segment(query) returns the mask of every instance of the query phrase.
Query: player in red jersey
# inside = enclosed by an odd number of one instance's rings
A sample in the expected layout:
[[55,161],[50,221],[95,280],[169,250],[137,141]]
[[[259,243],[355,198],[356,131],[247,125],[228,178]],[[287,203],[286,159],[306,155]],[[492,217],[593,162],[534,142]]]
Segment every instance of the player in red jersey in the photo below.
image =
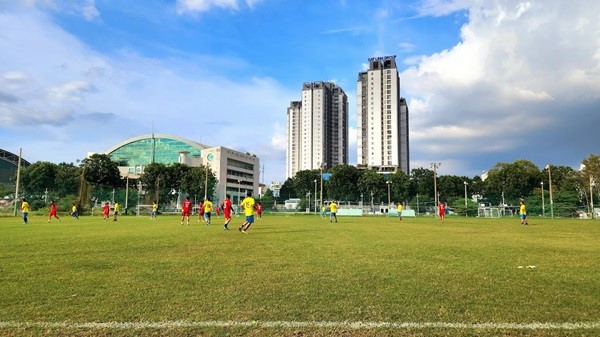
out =
[[190,200],[189,196],[183,201],[182,206],[182,212],[181,225],[183,225],[184,218],[188,217],[187,218],[187,225],[190,225],[189,220],[191,212],[192,206],[191,200]]
[[223,201],[221,206],[223,210],[224,220],[224,230],[229,230],[228,225],[231,220],[232,208],[231,197],[228,193],[225,200]]
[[56,205],[54,201],[55,200],[51,200],[50,206],[50,210],[48,220],[47,222],[50,222],[52,217],[55,217],[60,223],[60,220],[58,216],[57,215],[57,210]]
[[256,212],[259,219],[263,218],[262,217],[262,205],[261,203],[257,203],[256,206]]
[[103,214],[103,220],[108,220],[110,216],[110,206],[108,202],[105,202],[105,203],[102,208]]
[[200,201],[198,205],[198,222],[203,221],[204,219],[204,205],[202,201]]
[[443,202],[439,202],[438,209],[438,214],[440,218],[440,223],[444,223],[445,211],[445,204]]

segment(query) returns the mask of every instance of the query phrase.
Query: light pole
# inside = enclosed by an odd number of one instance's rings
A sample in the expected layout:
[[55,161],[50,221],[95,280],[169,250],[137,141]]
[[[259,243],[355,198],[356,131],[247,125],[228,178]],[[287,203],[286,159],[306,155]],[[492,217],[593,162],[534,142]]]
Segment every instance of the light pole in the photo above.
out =
[[435,203],[434,208],[438,206],[439,200],[439,199],[437,191],[437,167],[438,169],[441,165],[441,163],[430,163],[430,167],[433,169],[434,175],[434,201]]
[[551,165],[549,164],[544,167],[548,170],[549,182],[550,201],[551,218],[553,218],[553,195],[552,186],[551,169]]
[[238,180],[238,202],[236,203],[240,204],[241,202],[241,180]]
[[542,200],[542,216],[545,217],[545,204],[544,187],[544,183],[542,180],[541,184]]
[[590,174],[590,201],[591,215],[591,219],[594,219],[594,212],[593,195],[593,188],[595,185],[595,183],[593,178]]
[[114,204],[115,200],[115,189],[113,189],[112,192],[112,204]]
[[363,206],[363,193],[361,193],[361,202],[360,205],[362,209]]
[[374,194],[372,190],[371,192],[371,212],[375,213],[374,212]]
[[320,191],[319,204],[319,208],[322,208],[323,206],[323,163],[321,163],[319,164],[320,170]]
[[311,212],[310,211],[310,207],[311,203],[310,202],[310,198],[311,192],[309,192],[311,191],[307,192],[307,196],[308,200],[306,210],[307,213]]
[[314,206],[315,214],[318,214],[317,203],[317,179],[314,179],[315,188],[314,191]]
[[388,206],[392,205],[391,204],[391,198],[390,189],[391,181],[389,180],[387,181],[386,182],[388,189]]
[[468,217],[468,212],[467,195],[467,188],[468,184],[465,180],[464,182],[464,193],[465,211],[465,217]]

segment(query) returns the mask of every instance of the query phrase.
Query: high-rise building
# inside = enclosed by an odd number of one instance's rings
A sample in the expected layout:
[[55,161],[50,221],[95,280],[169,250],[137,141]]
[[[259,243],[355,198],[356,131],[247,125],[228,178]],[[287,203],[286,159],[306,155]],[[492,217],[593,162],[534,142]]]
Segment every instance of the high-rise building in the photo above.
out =
[[357,165],[374,169],[383,172],[393,172],[400,170],[409,175],[410,171],[409,160],[409,137],[408,108],[405,99],[400,96],[400,80],[394,55],[369,59],[369,70],[359,73],[357,85]]
[[292,101],[287,111],[287,145],[286,174],[287,178],[293,177],[298,171],[323,168],[329,168],[339,164],[348,164],[348,99],[343,89],[333,83],[318,81],[320,82],[303,83],[301,101]]

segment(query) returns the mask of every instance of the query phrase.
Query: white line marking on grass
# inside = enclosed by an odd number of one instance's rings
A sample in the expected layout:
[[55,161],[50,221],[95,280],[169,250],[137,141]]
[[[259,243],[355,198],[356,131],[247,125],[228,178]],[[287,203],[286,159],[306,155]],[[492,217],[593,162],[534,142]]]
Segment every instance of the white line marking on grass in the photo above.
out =
[[158,329],[220,327],[251,327],[274,328],[326,328],[365,329],[383,328],[388,329],[408,329],[437,328],[470,330],[483,329],[530,330],[581,330],[600,329],[600,322],[556,323],[551,322],[541,323],[462,323],[440,322],[370,322],[300,321],[189,321],[135,322],[84,322],[80,323],[72,322],[28,322],[0,321],[0,328],[54,328],[77,329],[116,329],[120,330],[141,329]]

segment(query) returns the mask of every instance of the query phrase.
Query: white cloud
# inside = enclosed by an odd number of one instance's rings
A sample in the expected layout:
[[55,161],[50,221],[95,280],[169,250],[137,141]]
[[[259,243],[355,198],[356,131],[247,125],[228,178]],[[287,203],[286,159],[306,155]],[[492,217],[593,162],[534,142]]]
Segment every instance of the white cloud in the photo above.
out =
[[[469,159],[472,154],[490,154],[488,159],[492,164],[510,153],[520,152],[519,158],[553,157],[547,152],[569,147],[573,139],[581,139],[580,146],[584,146],[582,128],[587,128],[575,120],[593,113],[590,106],[600,104],[600,40],[597,35],[600,25],[596,17],[600,10],[600,4],[574,3],[563,1],[422,1],[421,14],[437,16],[450,14],[467,8],[469,16],[468,22],[461,28],[461,41],[452,48],[432,54],[405,60],[411,66],[401,74],[403,95],[408,97],[411,116],[411,157],[417,162],[426,158],[444,158],[449,161],[459,158]],[[547,142],[548,132],[553,132],[552,147]],[[537,148],[535,152],[529,153],[529,148]]]
[[[240,9],[240,0],[177,0],[176,7],[178,14],[206,12],[210,10],[215,7],[225,9],[230,9],[236,11]],[[245,0],[245,4],[250,8],[254,8],[258,4],[264,0]]]

